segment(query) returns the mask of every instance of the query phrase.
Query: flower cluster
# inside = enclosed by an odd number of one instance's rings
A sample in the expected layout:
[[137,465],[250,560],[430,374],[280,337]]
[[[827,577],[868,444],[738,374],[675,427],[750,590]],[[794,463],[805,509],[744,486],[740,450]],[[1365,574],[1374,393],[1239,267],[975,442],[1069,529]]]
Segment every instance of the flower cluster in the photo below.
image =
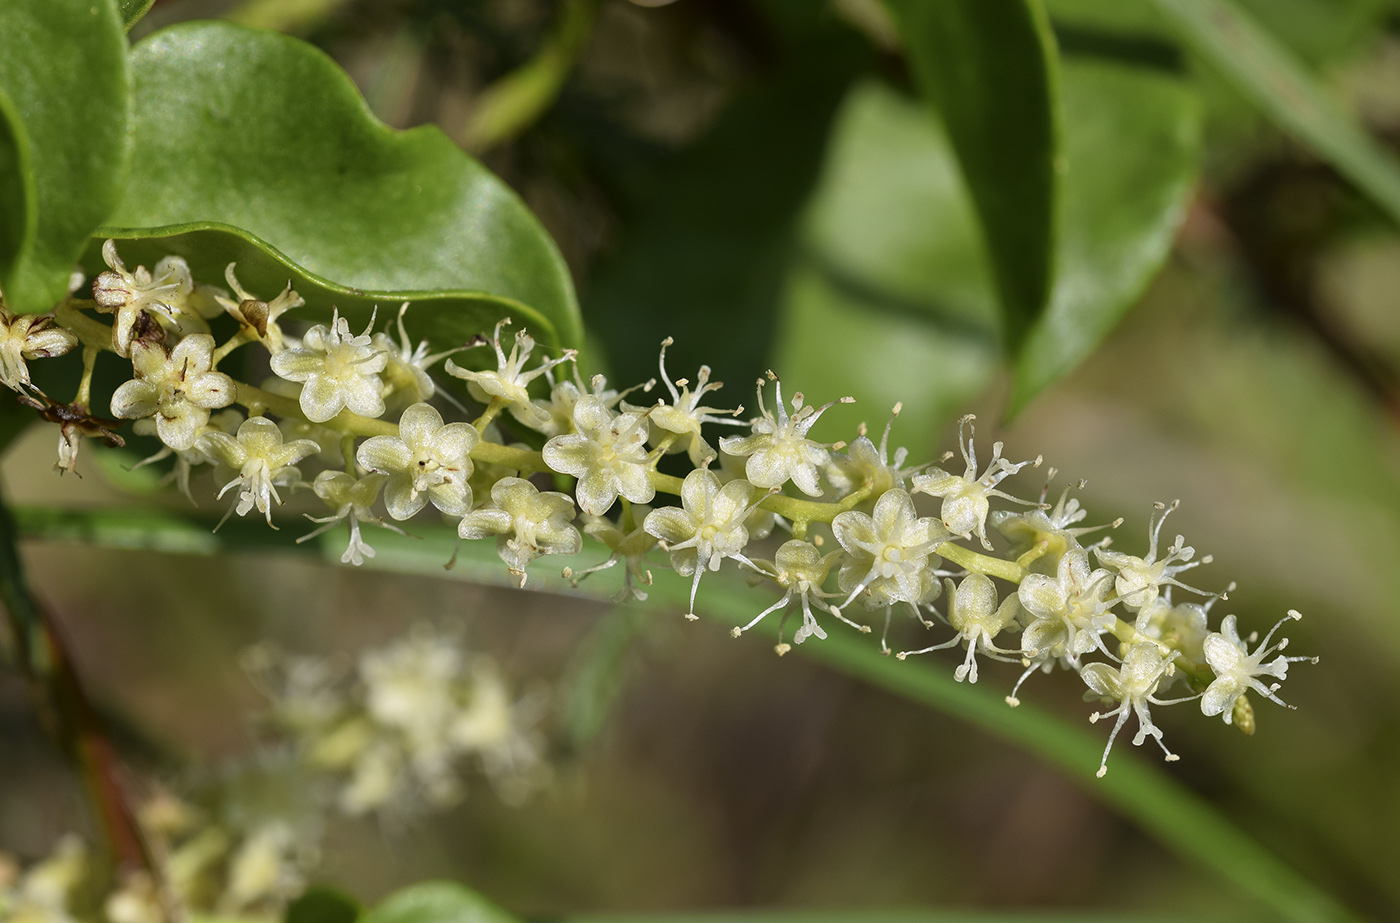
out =
[[13,923],[161,923],[185,919],[281,920],[316,871],[330,812],[355,816],[373,812],[383,821],[399,821],[453,803],[462,795],[465,763],[474,761],[505,803],[519,803],[552,778],[539,724],[546,702],[542,691],[515,700],[496,662],[486,654],[468,655],[453,632],[421,625],[384,646],[362,652],[353,671],[339,667],[336,659],[287,655],[265,644],[245,652],[244,667],[272,702],[263,722],[272,734],[253,754],[186,783],[179,794],[160,786],[135,806],[133,820],[149,850],[149,867],[113,870],[109,860],[72,835],[61,838],[49,855],[30,864],[0,852],[0,919]]
[[[303,304],[290,286],[268,303],[239,286],[231,265],[226,278],[234,294],[196,284],[175,258],[129,272],[109,242],[91,303],[71,298],[47,319],[0,317],[3,380],[40,406],[25,363],[84,344],[85,384],[65,411],[86,421],[92,361],[103,348],[131,359],[134,377],[111,397],[112,416],[135,420],[173,455],[182,486],[198,467],[211,466],[221,494],[235,493],[228,515],[256,512],[270,523],[286,492],[309,488],[329,508],[311,535],[344,525],[350,537],[342,560],[356,565],[375,555],[362,526],[404,522],[432,507],[465,540],[494,539],[498,555],[521,587],[542,557],[580,553],[586,533],[607,547],[606,561],[564,574],[573,581],[623,562],[622,595],[643,599],[655,568],[667,566],[690,582],[689,618],[695,618],[702,578],[728,565],[780,594],[735,636],[777,611],[802,613],[792,644],[825,638],[836,622],[865,633],[878,624],[885,654],[895,612],[907,613],[932,642],[898,657],[944,649],[962,651],[955,680],[978,682],[979,658],[1014,662],[1023,668],[1007,702],[1035,672],[1072,669],[1114,722],[1099,773],[1119,732],[1136,717],[1135,745],[1152,737],[1171,760],[1149,707],[1195,700],[1204,713],[1253,732],[1251,693],[1282,704],[1276,693],[1295,657],[1283,656],[1287,641],[1241,639],[1233,615],[1211,628],[1210,609],[1223,596],[1184,583],[1188,571],[1208,562],[1179,536],[1165,544],[1161,532],[1176,504],[1156,503],[1141,556],[1086,537],[1097,531],[1069,489],[1047,504],[1048,485],[1031,499],[1016,496],[1010,481],[1042,459],[1010,460],[999,441],[980,463],[971,416],[958,424],[961,474],[931,464],[908,466],[905,449],[890,450],[890,424],[876,444],[862,429],[852,441],[821,442],[812,434],[827,409],[849,396],[812,406],[770,372],[758,380],[755,417],[706,405],[720,386],[703,365],[693,381],[671,378],[660,344],[659,372],[666,392],[651,404],[623,400],[656,381],[619,392],[598,375],[584,384],[571,349],[541,360],[536,339],[502,319],[493,332],[443,353],[411,345],[400,308],[397,340],[369,324],[356,335],[339,312],[296,337],[282,328],[287,311]],[[317,758],[347,773],[346,803],[368,808],[396,798],[402,784],[450,795],[448,765],[462,753],[464,663],[412,646],[360,667],[366,696],[356,712],[327,717]],[[217,367],[233,349],[261,342],[277,379],[258,387],[234,380]],[[433,380],[433,367],[451,352],[468,357],[442,366],[481,407],[475,420],[447,421],[441,408],[462,406]],[[693,467],[682,479],[658,468],[664,457],[684,453]],[[717,423],[748,430],[711,441],[704,428]],[[87,308],[116,315],[110,328],[84,313]],[[219,347],[212,332],[220,322],[234,331]],[[78,430],[64,429],[70,467]]]

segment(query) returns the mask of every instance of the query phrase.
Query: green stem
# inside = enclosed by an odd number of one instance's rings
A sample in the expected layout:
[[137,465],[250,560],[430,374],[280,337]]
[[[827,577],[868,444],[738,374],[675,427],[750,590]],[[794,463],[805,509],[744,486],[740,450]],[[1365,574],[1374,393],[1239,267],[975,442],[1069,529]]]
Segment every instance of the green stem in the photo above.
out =
[[477,152],[493,147],[519,134],[539,119],[556,98],[574,64],[590,37],[597,7],[597,0],[563,0],[555,27],[534,58],[487,87],[478,99],[472,116],[463,129],[460,138],[464,147]]

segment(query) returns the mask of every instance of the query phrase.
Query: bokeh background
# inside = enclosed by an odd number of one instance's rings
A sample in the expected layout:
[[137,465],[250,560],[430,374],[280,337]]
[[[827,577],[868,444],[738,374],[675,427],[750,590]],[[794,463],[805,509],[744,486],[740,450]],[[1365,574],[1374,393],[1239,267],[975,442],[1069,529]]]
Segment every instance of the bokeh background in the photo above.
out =
[[[712,2],[368,0],[247,3],[172,0],[158,4],[138,32],[192,17],[227,16],[300,34],[342,62],[381,119],[398,128],[435,122],[510,183],[542,219],[573,269],[597,365],[622,384],[654,375],[657,342],[674,335],[673,375],[710,363],[729,403],[752,403],[749,381],[770,366],[816,402],[854,393],[859,403],[833,410],[817,431],[833,441],[905,404],[892,439],[923,460],[952,447],[953,420],[971,410],[1015,458],[1043,454],[1065,482],[1083,478],[1091,522],[1126,517],[1115,544],[1140,553],[1151,501],[1182,500],[1168,526],[1216,562],[1192,574],[1211,589],[1239,581],[1224,609],[1262,632],[1290,607],[1304,612],[1290,652],[1322,655],[1317,667],[1297,666],[1282,693],[1297,712],[1257,702],[1259,732],[1250,739],[1184,705],[1158,717],[1181,761],[1167,770],[1303,873],[1368,917],[1400,915],[1397,681],[1400,669],[1400,375],[1400,234],[1332,169],[1278,131],[1219,78],[1168,43],[1206,103],[1203,171],[1166,265],[1132,311],[1090,358],[1011,420],[979,240],[944,141],[916,101],[892,33],[875,3]],[[94,697],[115,719],[136,774],[171,782],[253,760],[260,696],[238,666],[238,652],[264,638],[301,652],[358,652],[425,619],[463,624],[468,646],[497,656],[519,689],[549,685],[557,707],[549,721],[556,783],[521,807],[506,806],[482,779],[457,809],[410,821],[335,822],[317,876],[368,901],[425,877],[457,878],[526,916],[747,906],[1133,909],[1238,919],[1258,911],[1210,875],[1169,853],[1095,797],[1093,768],[1066,774],[979,729],[865,686],[799,656],[775,657],[769,644],[660,610],[630,623],[611,669],[618,690],[591,734],[564,722],[572,681],[618,624],[607,605],[452,581],[352,571],[285,552],[212,559],[32,541],[23,548],[36,586],[66,630]],[[1400,18],[1390,0],[1241,0],[1380,139],[1400,143]],[[21,681],[0,677],[0,843],[21,854],[42,855],[63,831],[89,829],[78,783],[34,723]],[[2,463],[11,500],[32,506],[183,504],[92,455],[81,480],[50,475],[52,432],[25,435]],[[537,118],[498,138],[479,119],[483,90],[551,42],[572,60],[556,98]],[[1058,30],[1109,28],[1159,43],[1149,24],[1107,19],[1093,2],[1048,3]],[[1073,722],[1088,716],[1071,676],[1035,677],[1022,693]],[[981,681],[1008,689],[1018,668],[992,664]],[[1114,760],[1154,758],[1121,742]],[[1039,489],[1039,473],[1018,480],[1023,495]]]

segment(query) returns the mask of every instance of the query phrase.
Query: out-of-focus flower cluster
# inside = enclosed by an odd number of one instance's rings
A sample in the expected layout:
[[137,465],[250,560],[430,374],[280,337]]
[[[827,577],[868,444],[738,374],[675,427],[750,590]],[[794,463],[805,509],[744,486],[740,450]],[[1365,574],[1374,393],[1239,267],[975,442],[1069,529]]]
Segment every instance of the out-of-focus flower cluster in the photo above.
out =
[[507,803],[519,803],[551,778],[539,725],[547,700],[542,691],[514,700],[495,661],[487,655],[466,656],[459,641],[449,633],[422,625],[392,644],[363,653],[353,670],[338,669],[333,659],[283,655],[263,646],[250,651],[244,662],[271,700],[268,725],[285,738],[307,770],[332,782],[335,807],[351,816],[384,810],[402,816],[453,804],[464,795],[464,773],[475,764]]
[[540,725],[549,698],[543,689],[515,699],[495,661],[484,653],[468,657],[456,632],[421,625],[385,646],[363,652],[352,670],[338,666],[336,659],[288,655],[267,644],[245,652],[245,668],[271,701],[262,723],[272,736],[253,756],[193,782],[189,798],[162,788],[139,804],[135,818],[151,868],[120,872],[76,836],[62,837],[50,855],[28,864],[0,852],[0,919],[10,923],[168,923],[201,915],[244,920],[280,920],[288,903],[302,893],[321,856],[319,846],[327,814],[375,815],[400,824],[461,799],[468,773],[483,774],[504,802],[518,805],[552,779]]
[[[134,376],[111,397],[111,413],[159,439],[184,490],[194,470],[209,466],[233,516],[256,512],[270,524],[287,491],[312,490],[328,508],[311,535],[344,525],[349,539],[342,560],[356,565],[375,555],[364,527],[392,526],[432,507],[466,540],[489,539],[520,586],[541,557],[580,553],[586,533],[606,546],[606,561],[565,575],[574,580],[621,563],[623,595],[644,598],[654,568],[667,566],[690,581],[689,617],[694,618],[703,576],[729,566],[775,588],[780,597],[737,635],[777,610],[802,616],[791,643],[824,638],[837,622],[860,632],[877,625],[886,654],[893,614],[905,612],[932,643],[898,655],[958,649],[957,681],[977,682],[980,658],[1014,662],[1024,671],[1006,700],[1014,707],[1022,684],[1037,672],[1072,669],[1103,708],[1090,719],[1115,718],[1099,773],[1119,732],[1136,716],[1135,745],[1152,737],[1171,760],[1150,707],[1196,700],[1204,713],[1253,732],[1252,694],[1282,704],[1275,693],[1296,658],[1283,655],[1287,639],[1241,637],[1232,615],[1213,625],[1211,610],[1225,595],[1185,583],[1187,572],[1211,560],[1162,530],[1174,506],[1156,503],[1141,554],[1112,547],[1066,488],[1050,503],[1049,478],[1018,497],[1009,480],[1042,459],[1011,461],[997,442],[980,462],[970,416],[959,424],[958,465],[910,464],[904,449],[890,450],[888,424],[877,445],[863,430],[850,441],[822,442],[813,433],[830,403],[812,405],[769,373],[757,381],[756,417],[710,405],[720,386],[702,366],[693,380],[671,378],[661,343],[658,399],[649,402],[655,380],[619,392],[598,375],[584,383],[570,350],[542,359],[535,339],[503,320],[488,337],[436,354],[409,340],[400,308],[397,340],[370,324],[357,333],[339,313],[295,337],[281,325],[302,300],[289,286],[268,303],[241,286],[231,265],[225,276],[233,294],[196,283],[176,256],[129,272],[110,243],[103,251],[111,268],[93,282],[93,302],[69,299],[48,319],[0,317],[0,364],[5,382],[62,427],[60,466],[76,465],[78,438],[92,431],[112,437],[115,421],[90,416],[92,362],[102,349],[130,359]],[[302,719],[310,758],[343,775],[342,805],[358,811],[394,801],[409,787],[437,800],[456,792],[449,766],[466,753],[487,753],[474,738],[487,719],[475,715],[488,680],[449,653],[408,644],[359,665],[359,697],[337,699],[310,682],[284,699],[293,713],[327,697],[324,711]],[[35,389],[26,363],[71,349],[83,344],[84,381],[72,403],[55,402]],[[448,421],[431,369],[453,351],[483,360],[442,366],[480,406],[475,419]],[[259,387],[234,380],[218,367],[236,348],[260,342],[277,377]],[[657,469],[663,457],[684,452],[693,467],[682,479]],[[713,442],[705,429],[719,423],[742,430]],[[90,309],[113,315],[110,328],[84,313]],[[214,324],[233,330],[219,346]],[[567,476],[573,493],[552,489]],[[778,529],[786,542],[765,542]]]

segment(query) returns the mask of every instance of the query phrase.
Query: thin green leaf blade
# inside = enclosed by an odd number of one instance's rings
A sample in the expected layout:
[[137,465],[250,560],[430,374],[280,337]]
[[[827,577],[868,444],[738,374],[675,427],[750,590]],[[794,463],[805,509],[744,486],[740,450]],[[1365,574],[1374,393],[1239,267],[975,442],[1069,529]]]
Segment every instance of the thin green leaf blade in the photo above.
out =
[[129,78],[125,37],[114,0],[10,0],[0,5],[0,35],[5,37],[5,51],[0,57],[0,162],[0,222],[8,226],[0,235],[0,286],[11,309],[24,313],[46,312],[65,295],[72,268],[93,229],[104,220],[117,201],[128,154]]
[[507,913],[466,887],[450,882],[430,882],[409,887],[393,894],[361,918],[364,923],[519,923],[519,919]]
[[1058,58],[1049,23],[1039,0],[886,0],[898,21],[915,81],[941,114],[979,216],[1002,307],[1005,340],[1013,351],[1048,304],[1054,279],[1061,136],[1058,84]]
[[[116,238],[148,238],[215,230],[233,235],[333,287],[389,298],[432,292],[498,300],[497,318],[508,304],[526,304],[546,326],[534,328],[537,338],[553,345],[578,344],[582,333],[571,280],[559,252],[532,214],[508,187],[431,126],[397,133],[374,118],[348,77],[328,56],[298,39],[224,23],[186,23],[154,34],[131,51],[136,98],[133,167],[116,210],[99,234]],[[457,342],[482,329],[477,318],[455,325]]]
[[1185,43],[1205,59],[1276,124],[1326,160],[1400,223],[1400,164],[1329,98],[1306,67],[1241,9],[1226,0],[1150,0],[1168,20]]
[[1061,83],[1066,116],[1064,201],[1059,246],[1059,271],[1050,308],[1034,323],[1013,362],[1015,385],[1008,412],[1015,413],[1084,358],[1121,319],[1164,263],[1189,205],[1199,167],[1202,115],[1198,96],[1184,75],[1170,69],[1124,58],[1065,55]]

